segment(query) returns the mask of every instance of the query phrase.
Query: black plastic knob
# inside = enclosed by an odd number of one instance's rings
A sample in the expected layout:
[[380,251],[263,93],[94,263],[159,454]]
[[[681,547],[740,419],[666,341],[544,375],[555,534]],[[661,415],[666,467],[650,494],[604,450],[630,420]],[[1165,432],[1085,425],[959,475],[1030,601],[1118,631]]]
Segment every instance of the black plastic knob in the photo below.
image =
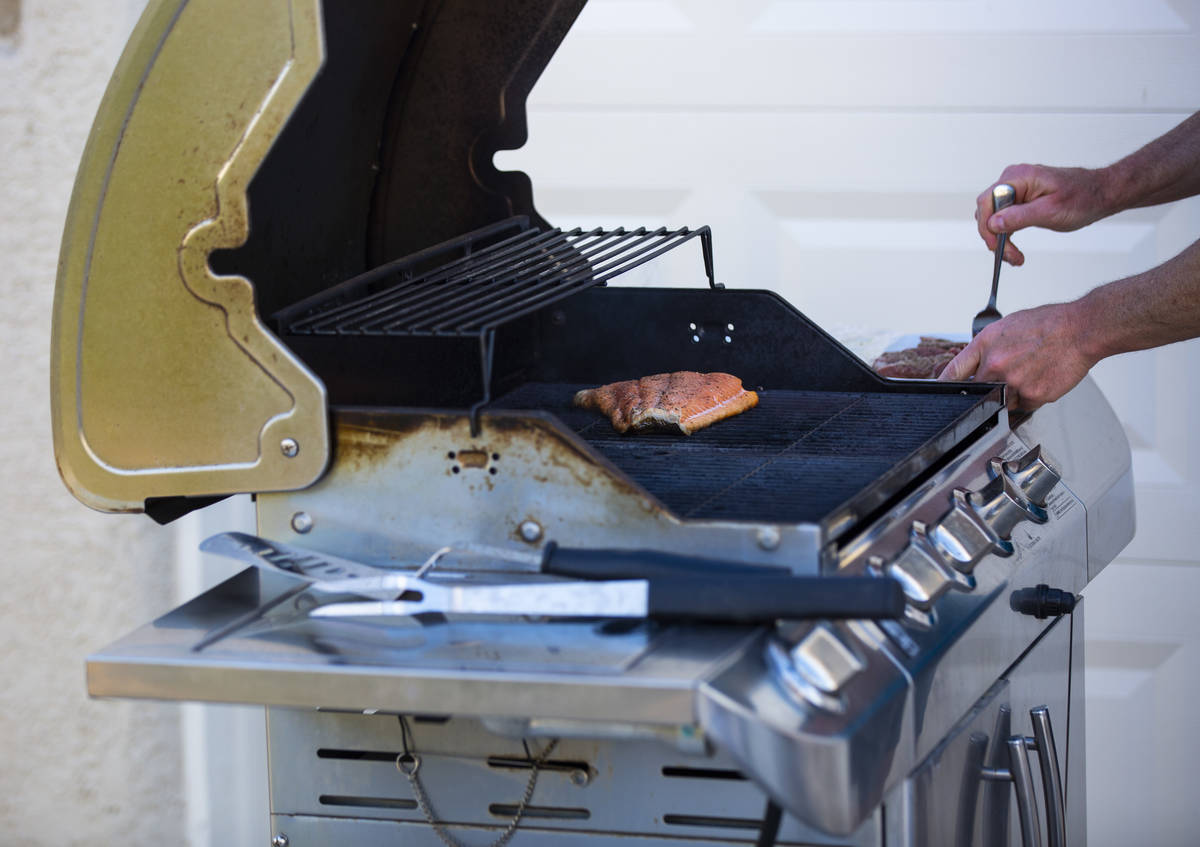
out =
[[1045,584],[1039,584],[1035,587],[1018,589],[1010,595],[1010,608],[1019,613],[1033,616],[1039,619],[1054,617],[1071,612],[1078,601],[1072,592],[1051,588]]

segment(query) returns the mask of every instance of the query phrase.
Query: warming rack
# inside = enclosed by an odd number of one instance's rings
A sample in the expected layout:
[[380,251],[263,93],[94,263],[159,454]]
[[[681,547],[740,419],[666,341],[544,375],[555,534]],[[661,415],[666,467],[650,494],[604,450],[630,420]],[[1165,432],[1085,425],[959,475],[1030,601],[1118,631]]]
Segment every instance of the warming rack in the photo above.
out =
[[601,285],[698,237],[701,243],[705,274],[712,289],[724,287],[714,280],[711,228],[604,229],[540,230],[522,216],[508,219],[380,266],[276,313],[272,318],[280,332],[295,335],[367,335],[401,337],[474,338],[478,339],[483,397],[471,407],[471,431],[478,433],[478,411],[490,402],[496,329],[591,287]]

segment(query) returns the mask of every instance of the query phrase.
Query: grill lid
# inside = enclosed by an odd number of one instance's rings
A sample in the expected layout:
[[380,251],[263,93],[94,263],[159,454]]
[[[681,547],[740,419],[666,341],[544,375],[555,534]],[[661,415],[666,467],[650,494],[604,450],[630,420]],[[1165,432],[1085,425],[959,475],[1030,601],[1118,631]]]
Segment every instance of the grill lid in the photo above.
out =
[[253,286],[244,278],[215,275],[208,265],[209,251],[239,243],[247,234],[246,188],[279,129],[320,67],[322,52],[320,12],[312,1],[243,3],[233,0],[162,1],[147,8],[118,64],[96,119],[80,168],[65,229],[54,304],[51,381],[55,452],[61,474],[72,492],[91,507],[109,511],[140,511],[148,498],[302,487],[321,475],[328,458],[323,385],[258,321]]
[[538,221],[526,176],[496,172],[491,154],[524,142],[523,100],[582,5],[582,0],[499,0],[485,4],[455,0],[364,0],[353,5],[306,0],[159,0],[150,4],[130,39],[100,107],[78,174],[64,235],[54,304],[51,381],[55,451],[62,478],[79,500],[105,511],[141,511],[178,498],[304,488],[320,476],[329,460],[326,389],[321,379],[269,331],[258,318],[383,262],[517,213]]

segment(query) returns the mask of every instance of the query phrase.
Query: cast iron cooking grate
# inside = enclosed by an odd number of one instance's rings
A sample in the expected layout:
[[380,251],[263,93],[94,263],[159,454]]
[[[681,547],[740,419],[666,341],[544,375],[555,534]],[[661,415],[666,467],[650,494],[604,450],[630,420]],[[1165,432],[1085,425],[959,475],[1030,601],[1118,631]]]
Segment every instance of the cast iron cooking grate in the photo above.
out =
[[665,434],[618,435],[604,416],[571,406],[574,393],[587,385],[527,383],[497,401],[494,408],[548,410],[681,518],[739,520],[781,523],[821,523],[845,505],[858,500],[869,490],[889,496],[908,481],[942,453],[929,447],[980,405],[977,395],[769,390],[760,392],[760,403],[753,409],[688,436]]

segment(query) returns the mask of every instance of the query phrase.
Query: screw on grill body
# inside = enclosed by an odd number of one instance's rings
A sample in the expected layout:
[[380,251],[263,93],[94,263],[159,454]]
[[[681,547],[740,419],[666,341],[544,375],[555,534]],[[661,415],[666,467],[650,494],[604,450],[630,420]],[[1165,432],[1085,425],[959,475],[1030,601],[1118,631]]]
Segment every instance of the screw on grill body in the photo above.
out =
[[302,534],[309,532],[312,528],[314,524],[312,517],[306,512],[300,511],[293,514],[290,521],[292,529],[296,532]]
[[591,775],[589,771],[584,769],[577,769],[570,772],[569,779],[572,784],[578,787],[585,787],[590,783]]
[[288,847],[290,842],[288,836],[281,832],[274,835],[271,840],[271,847]]
[[298,443],[295,439],[289,437],[281,440],[280,444],[280,448],[283,455],[288,458],[292,458],[298,455],[300,447]]
[[759,547],[765,550],[774,550],[778,548],[781,542],[781,536],[779,530],[774,527],[761,527],[756,534],[756,540]]
[[526,520],[520,526],[519,531],[522,539],[530,543],[534,543],[541,539],[543,532],[541,525],[533,520]]

